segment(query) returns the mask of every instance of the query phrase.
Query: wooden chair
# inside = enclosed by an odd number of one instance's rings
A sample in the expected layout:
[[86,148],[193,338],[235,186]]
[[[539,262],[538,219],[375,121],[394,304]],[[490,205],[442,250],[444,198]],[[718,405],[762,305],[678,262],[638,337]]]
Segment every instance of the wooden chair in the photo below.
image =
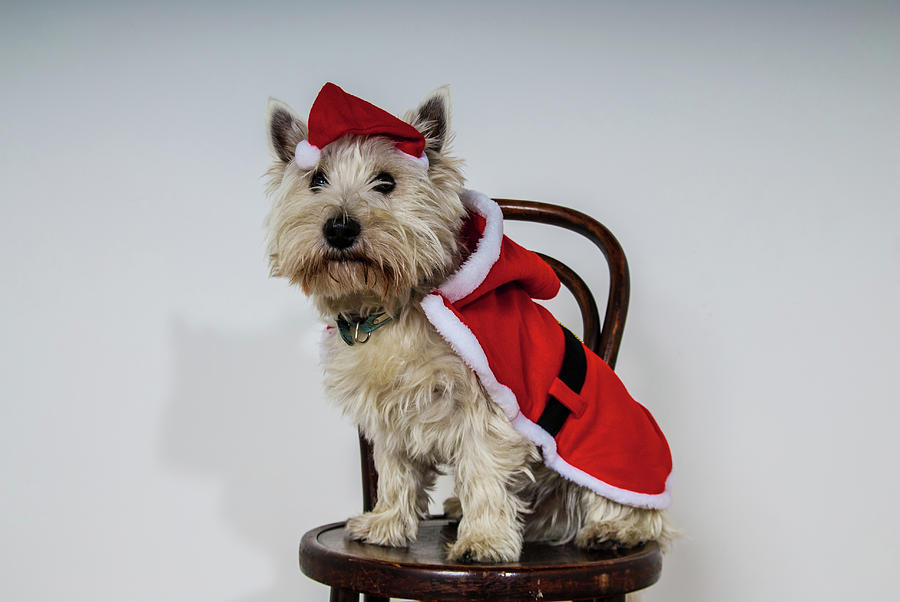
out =
[[[300,549],[300,567],[307,576],[331,587],[331,602],[358,601],[359,592],[365,594],[365,602],[381,602],[393,597],[421,600],[596,600],[624,601],[626,593],[648,587],[658,580],[661,570],[661,553],[656,543],[648,543],[623,552],[586,552],[571,544],[560,546],[526,543],[520,561],[508,564],[461,564],[448,562],[443,554],[446,543],[455,539],[455,522],[442,517],[433,517],[421,522],[417,541],[407,548],[397,549],[365,544],[349,540],[343,530],[344,523],[332,523],[309,531],[302,538]],[[575,298],[582,313],[584,342],[614,368],[621,340],[629,298],[629,274],[626,260],[620,245],[608,229],[588,216],[572,209],[539,202],[497,199],[506,218],[554,225],[579,233],[597,245],[606,258],[610,280],[607,306],[602,328],[595,299],[584,281],[562,262],[543,255]],[[370,444],[360,435],[363,483],[364,508],[367,512],[376,505],[377,477]]]

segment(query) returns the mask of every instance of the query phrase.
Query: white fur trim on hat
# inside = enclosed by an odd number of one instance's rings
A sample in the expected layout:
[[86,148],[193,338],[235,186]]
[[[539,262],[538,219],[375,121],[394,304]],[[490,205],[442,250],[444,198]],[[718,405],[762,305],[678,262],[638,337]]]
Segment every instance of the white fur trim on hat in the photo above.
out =
[[295,151],[295,162],[297,166],[303,169],[311,169],[317,165],[321,157],[321,149],[311,144],[306,140],[302,140],[297,145]]
[[423,151],[422,156],[416,157],[410,154],[400,151],[404,155],[410,159],[423,166],[427,170],[429,166],[429,161],[427,156]]

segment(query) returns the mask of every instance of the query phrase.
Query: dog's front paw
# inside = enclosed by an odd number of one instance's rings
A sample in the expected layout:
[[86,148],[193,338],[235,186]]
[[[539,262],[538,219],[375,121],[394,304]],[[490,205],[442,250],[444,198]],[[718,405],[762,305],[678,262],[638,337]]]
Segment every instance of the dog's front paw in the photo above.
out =
[[404,520],[395,513],[391,512],[369,512],[347,519],[345,529],[352,539],[378,545],[394,547],[405,547],[416,538],[418,525],[416,520]]
[[477,535],[460,536],[455,543],[449,546],[447,553],[449,560],[464,563],[477,562],[488,563],[511,562],[518,560],[521,552],[522,544],[521,538],[506,538],[492,539],[482,534]]
[[600,550],[615,551],[636,546],[646,540],[643,534],[638,529],[620,528],[600,522],[586,524],[576,535],[575,542],[578,547],[589,550]]

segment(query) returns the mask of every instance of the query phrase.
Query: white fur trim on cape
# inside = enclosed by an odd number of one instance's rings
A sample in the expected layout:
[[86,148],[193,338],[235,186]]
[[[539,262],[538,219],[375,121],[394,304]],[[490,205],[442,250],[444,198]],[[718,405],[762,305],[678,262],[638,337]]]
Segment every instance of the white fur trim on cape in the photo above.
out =
[[484,218],[486,222],[483,234],[474,251],[453,275],[449,277],[438,289],[445,297],[453,303],[465,297],[474,291],[484,280],[494,264],[499,258],[503,236],[503,214],[498,204],[484,194],[470,190],[464,190],[461,199],[466,207]]
[[491,369],[486,354],[472,331],[444,303],[442,295],[452,303],[468,295],[481,284],[498,258],[502,239],[502,212],[495,202],[481,193],[466,190],[461,198],[466,206],[488,220],[483,235],[472,255],[438,290],[440,294],[434,293],[427,295],[421,303],[427,318],[451,347],[476,374],[491,400],[498,404],[517,431],[541,448],[545,464],[564,477],[604,497],[626,505],[643,508],[664,509],[670,504],[669,477],[664,492],[657,494],[640,493],[619,488],[594,477],[571,465],[558,455],[555,438],[520,412],[518,402],[512,390],[498,381]]
[[297,166],[303,169],[311,169],[317,165],[321,157],[321,149],[311,144],[306,140],[302,140],[297,145],[295,149],[295,162]]
[[498,382],[491,370],[487,358],[474,333],[453,314],[444,304],[442,297],[437,294],[428,294],[421,303],[427,318],[454,350],[476,374],[492,400],[500,406],[509,420],[514,420],[519,413],[519,408],[515,395],[512,390]]

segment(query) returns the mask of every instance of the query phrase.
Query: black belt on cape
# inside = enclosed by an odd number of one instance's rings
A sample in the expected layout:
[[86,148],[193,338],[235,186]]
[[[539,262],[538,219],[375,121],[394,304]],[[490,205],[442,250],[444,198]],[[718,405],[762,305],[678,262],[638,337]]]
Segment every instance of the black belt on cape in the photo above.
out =
[[[565,338],[565,350],[562,365],[558,377],[567,387],[577,394],[581,392],[586,378],[587,360],[583,345],[579,339],[564,326],[560,325]],[[552,395],[548,395],[548,401],[537,422],[540,427],[554,437],[558,434],[572,411]]]

